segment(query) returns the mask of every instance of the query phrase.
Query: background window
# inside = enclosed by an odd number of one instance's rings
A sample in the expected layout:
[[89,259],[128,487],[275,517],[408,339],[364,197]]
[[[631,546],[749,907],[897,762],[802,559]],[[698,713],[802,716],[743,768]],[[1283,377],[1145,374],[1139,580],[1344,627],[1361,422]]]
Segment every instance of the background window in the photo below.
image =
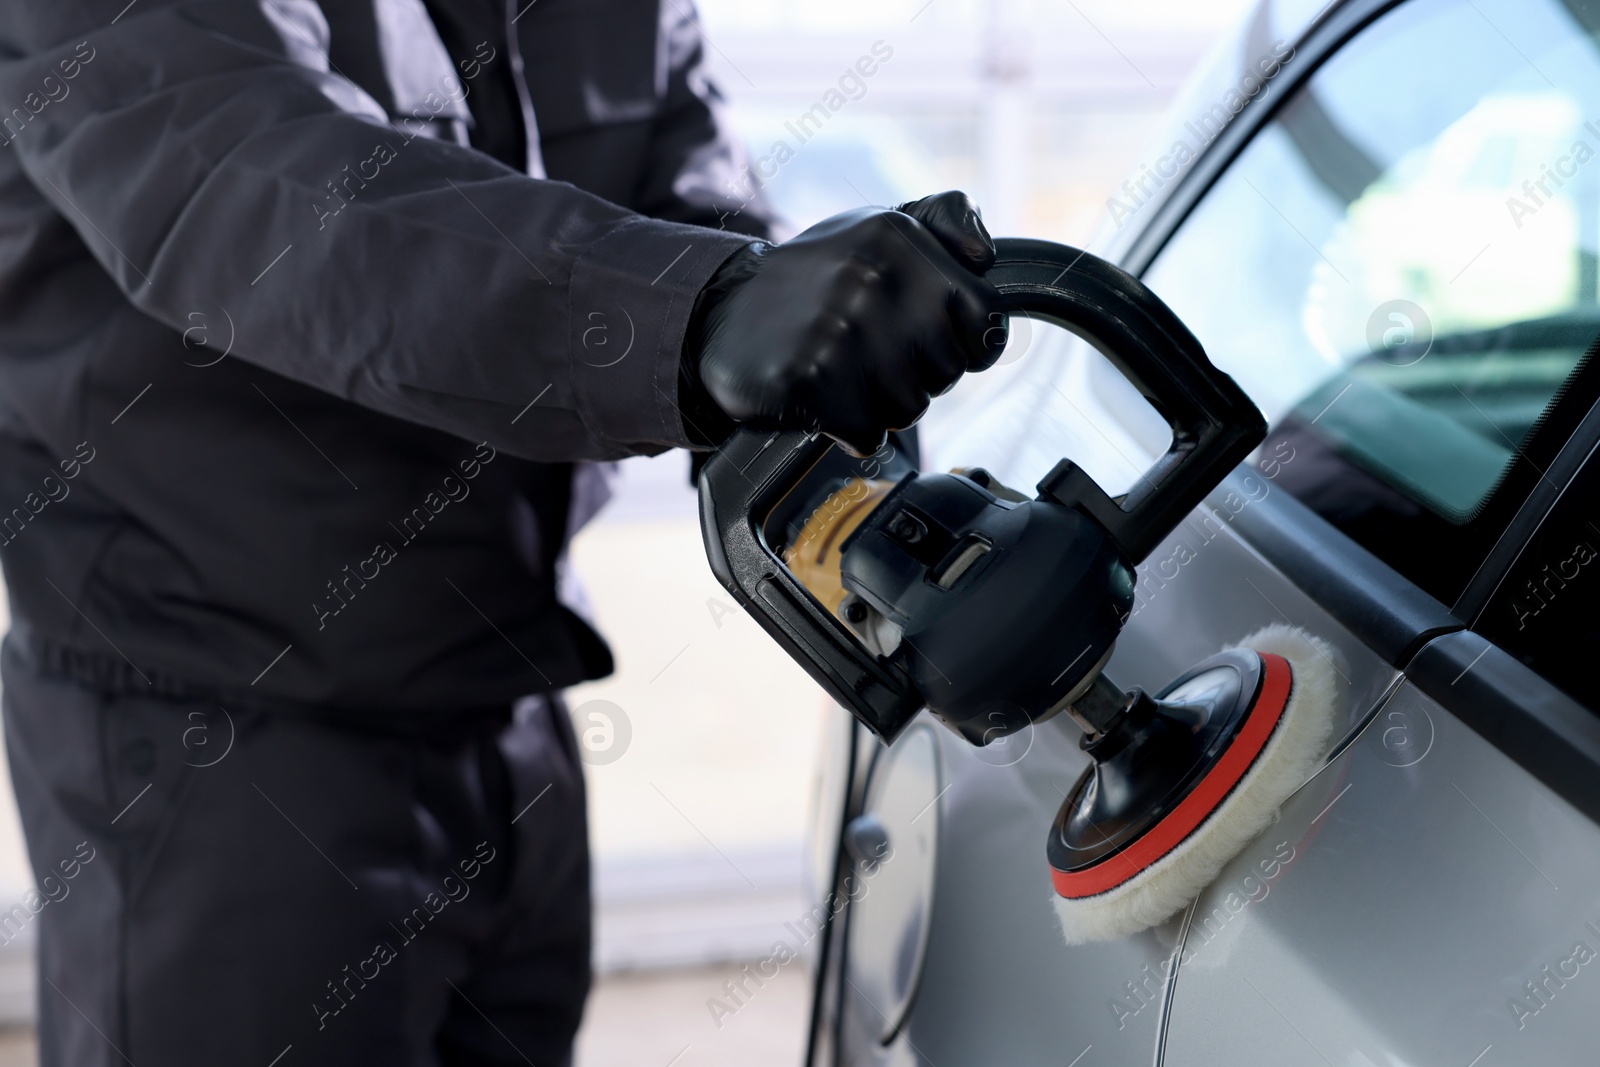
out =
[[1600,228],[1600,57],[1593,29],[1568,7],[1548,0],[1416,0],[1379,19],[1313,76],[1256,136],[1183,223],[1145,276],[1191,328],[1214,359],[1246,388],[1295,454],[1277,482],[1447,604],[1454,601],[1563,438],[1565,420],[1547,416],[1600,330],[1596,252]]

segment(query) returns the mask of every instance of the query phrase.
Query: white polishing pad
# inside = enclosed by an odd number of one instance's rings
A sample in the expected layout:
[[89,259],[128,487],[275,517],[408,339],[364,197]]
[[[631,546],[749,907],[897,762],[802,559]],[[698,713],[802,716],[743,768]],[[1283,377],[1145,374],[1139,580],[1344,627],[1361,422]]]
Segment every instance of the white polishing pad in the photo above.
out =
[[1321,765],[1338,706],[1337,675],[1328,644],[1296,628],[1276,623],[1253,634],[1232,647],[1279,655],[1289,662],[1292,672],[1291,690],[1279,722],[1249,770],[1214,811],[1190,835],[1166,855],[1119,886],[1093,896],[1069,899],[1050,894],[1068,944],[1111,940],[1158,925],[1182,909],[1216,878],[1220,870],[1277,819],[1280,807]]

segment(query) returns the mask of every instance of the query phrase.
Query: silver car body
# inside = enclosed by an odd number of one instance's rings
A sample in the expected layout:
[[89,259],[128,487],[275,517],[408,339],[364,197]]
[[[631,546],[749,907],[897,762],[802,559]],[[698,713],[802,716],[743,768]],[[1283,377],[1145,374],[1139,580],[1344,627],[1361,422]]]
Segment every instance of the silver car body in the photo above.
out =
[[[1321,771],[1286,804],[1279,821],[1232,863],[1186,912],[1160,928],[1116,942],[1068,948],[1057,929],[1043,844],[1054,814],[1085,761],[1066,716],[978,750],[928,719],[887,749],[841,717],[831,808],[822,814],[822,882],[851,898],[831,927],[818,975],[810,1064],[1097,1067],[1103,1064],[1234,1067],[1239,1064],[1457,1065],[1596,1063],[1600,1026],[1600,802],[1600,732],[1595,715],[1473,629],[1472,593],[1449,605],[1427,594],[1283,490],[1266,453],[1234,474],[1142,569],[1138,606],[1106,671],[1119,685],[1158,689],[1191,664],[1269,624],[1288,622],[1325,639],[1334,649],[1341,723]],[[1095,250],[1151,279],[1151,263],[1283,102],[1342,50],[1362,48],[1366,29],[1406,3],[1263,4],[1187,90],[1156,153],[1281,42],[1295,57],[1256,90],[1234,121],[1168,181],[1147,182],[1132,217],[1103,235]],[[978,409],[1005,410],[1005,390],[997,386],[942,422],[936,409],[924,434],[929,467],[976,461],[1023,488],[1083,430],[1005,416],[1027,438],[986,450],[970,429]],[[1058,390],[1114,452],[1154,454],[1148,425],[1093,400],[1118,394],[1101,369],[1084,365]],[[1595,438],[1591,411],[1512,526],[1525,534],[1553,507]],[[1488,590],[1520,546],[1497,543],[1470,589]],[[887,839],[887,859],[877,861],[858,838],[864,825]],[[1058,358],[1041,343],[1023,359]],[[1484,3],[1486,23],[1506,10]]]

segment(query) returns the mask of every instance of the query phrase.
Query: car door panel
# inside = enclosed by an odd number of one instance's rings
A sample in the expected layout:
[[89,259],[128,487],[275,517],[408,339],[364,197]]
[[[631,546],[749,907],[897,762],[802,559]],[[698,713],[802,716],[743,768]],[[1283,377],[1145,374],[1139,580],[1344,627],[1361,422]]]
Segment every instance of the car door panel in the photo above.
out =
[[1463,623],[1441,604],[1339,532],[1288,493],[1279,492],[1271,507],[1240,509],[1233,526],[1254,549],[1294,576],[1296,587],[1340,622],[1357,639],[1388,664],[1404,664],[1424,642],[1439,634],[1462,628]]
[[1600,822],[1600,719],[1477,633],[1463,632],[1430,642],[1408,667],[1407,674],[1425,694],[1446,705],[1466,725],[1588,817]]
[[[1159,1007],[1149,1007],[1121,1023],[1106,1011],[1105,1002],[1125,981],[1142,981],[1148,968],[1169,954],[1178,932],[1175,924],[1115,943],[1067,948],[1053,912],[1044,846],[1051,819],[1086,758],[1077,748],[1078,732],[1063,715],[995,748],[976,749],[941,727],[943,763],[950,777],[941,798],[943,817],[933,921],[921,985],[906,1039],[925,1061],[944,1067],[987,1067],[1001,1048],[1007,1064],[1061,1067],[1091,1047],[1112,1057],[1095,1062],[1152,1063],[1159,1033]],[[1146,996],[1157,1001],[1164,995],[1158,982]]]
[[[1056,924],[1044,845],[1053,816],[1088,759],[1077,748],[1079,732],[1067,717],[1061,715],[1022,734],[978,750],[941,728],[940,836],[931,928],[917,997],[902,1037],[866,1055],[861,1041],[846,1041],[844,1062],[886,1065],[913,1053],[943,1067],[990,1064],[1001,1047],[1009,1064],[1061,1066],[1083,1053],[1083,1063],[1152,1063],[1157,1053],[1173,953],[1182,929],[1181,916],[1154,931],[1112,943],[1067,947]],[[1173,558],[1185,561],[1159,583],[1141,579],[1135,608],[1106,673],[1120,685],[1159,689],[1191,664],[1267,625],[1289,621],[1330,642],[1339,679],[1338,722],[1329,751],[1363,722],[1395,681],[1398,672],[1248,545],[1221,516],[1277,507],[1289,499],[1258,474],[1231,477],[1153,556],[1140,573]],[[846,982],[843,1018],[876,1021],[881,1011]]]
[[[1600,1005],[1600,831],[1595,824],[1410,682],[1404,683],[1354,742],[1287,804],[1278,824],[1227,868],[1196,904],[1177,975],[1163,1063],[1168,1067],[1246,1062],[1367,1064],[1592,1063],[1595,1013]],[[1265,855],[1292,855],[1256,900],[1239,897]],[[1465,645],[1466,634],[1440,640]]]
[[[1138,598],[1106,673],[1123,687],[1138,685],[1154,693],[1199,660],[1271,624],[1287,624],[1302,628],[1332,645],[1341,703],[1336,739],[1349,733],[1393,684],[1397,669],[1346,624],[1346,617],[1359,624],[1372,616],[1377,594],[1354,583],[1338,601],[1340,616],[1306,589],[1305,557],[1323,558],[1313,543],[1310,552],[1267,556],[1277,546],[1256,547],[1244,539],[1245,532],[1288,527],[1303,508],[1259,471],[1233,473],[1139,569]],[[1448,615],[1441,611],[1412,619],[1418,625],[1448,625]],[[1404,644],[1396,632],[1394,644]]]
[[[1065,947],[1054,924],[1041,846],[1049,820],[1084,763],[1071,723],[1059,718],[1036,728],[1024,755],[974,750],[941,730],[943,820],[933,923],[921,985],[900,1054],[942,1064],[982,1064],[1003,1047],[1009,1063],[1149,1063],[1232,1064],[1249,1051],[1269,1062],[1314,1062],[1318,1041],[1333,1062],[1386,1064],[1458,1051],[1438,1031],[1484,1037],[1460,1062],[1533,1026],[1510,1009],[1510,978],[1525,984],[1572,957],[1574,945],[1551,949],[1569,930],[1526,921],[1558,856],[1574,856],[1562,874],[1576,886],[1596,885],[1597,828],[1568,803],[1439,705],[1428,693],[1450,687],[1492,737],[1495,708],[1479,691],[1494,685],[1563,739],[1580,738],[1583,760],[1600,751],[1594,718],[1472,633],[1429,634],[1460,625],[1443,608],[1324,524],[1320,527],[1304,506],[1237,473],[1150,560],[1184,559],[1159,586],[1141,580],[1136,608],[1106,672],[1119,684],[1157,688],[1192,662],[1266,624],[1288,621],[1331,643],[1340,677],[1340,726],[1328,748],[1339,755],[1287,804],[1282,819],[1223,872],[1189,915],[1152,932],[1107,945]],[[1550,1033],[1525,1043],[1530,1055],[1559,1057],[1575,1038],[1566,1027],[1540,1027]],[[1600,893],[1570,895],[1567,927],[1600,920]],[[1503,936],[1468,950],[1455,943],[1497,923]],[[1390,661],[1420,643],[1407,684]],[[1475,887],[1464,908],[1455,908],[1463,884]],[[1233,522],[1219,530],[1215,516],[1234,508]],[[1439,984],[1442,966],[1461,987]],[[1163,1001],[1173,998],[1163,1035]],[[1370,972],[1395,972],[1387,985]],[[1539,1006],[1522,985],[1522,1004]]]
[[[842,1063],[897,1064],[1164,1064],[1313,1063],[1382,1065],[1594,1062],[1578,1041],[1592,1026],[1600,978],[1585,978],[1600,947],[1599,779],[1600,729],[1593,716],[1465,627],[1576,464],[1555,453],[1571,430],[1563,416],[1526,425],[1489,416],[1501,370],[1539,348],[1516,341],[1521,311],[1490,329],[1481,352],[1466,321],[1425,366],[1457,409],[1473,408],[1486,425],[1457,420],[1512,456],[1477,540],[1395,542],[1337,528],[1337,507],[1320,514],[1288,491],[1315,462],[1283,432],[1286,421],[1339,442],[1329,407],[1363,395],[1342,378],[1271,412],[1276,430],[1253,467],[1240,468],[1140,567],[1136,606],[1105,672],[1117,685],[1158,689],[1199,659],[1273,622],[1299,626],[1332,645],[1341,703],[1326,766],[1286,804],[1281,819],[1230,864],[1183,917],[1116,944],[1065,947],[1054,924],[1043,841],[1056,809],[1085,762],[1065,716],[1035,728],[1008,751],[973,750],[942,732],[939,854],[923,975],[903,1034],[875,1050],[848,1049]],[[1351,0],[1318,14],[1288,73],[1272,81],[1140,221],[1112,239],[1112,251],[1184,315],[1217,362],[1254,393],[1282,391],[1284,349],[1259,340],[1274,321],[1289,339],[1310,313],[1264,314],[1226,254],[1246,244],[1224,211],[1189,254],[1194,275],[1217,284],[1183,291],[1183,272],[1163,271],[1160,257],[1241,159],[1280,103],[1389,10],[1406,8],[1384,33],[1409,33],[1428,18],[1490,51],[1507,43],[1493,25],[1571,36],[1560,11],[1542,1],[1521,26],[1503,0],[1482,5]],[[1304,221],[1269,167],[1232,192],[1258,216],[1255,237],[1297,251],[1326,290],[1362,255],[1429,243],[1357,228],[1364,242],[1323,251],[1314,211]],[[1030,375],[1009,396],[1060,398],[1080,420],[1087,398],[1068,381]],[[1420,357],[1394,360],[1371,379],[1414,401]],[[981,440],[984,411],[960,411],[959,462]],[[1469,568],[1464,578],[1431,584],[1418,577],[1430,557]],[[1051,451],[1070,435],[1038,416],[1033,452]],[[987,408],[998,422],[1030,409],[996,388]],[[1006,484],[1030,485],[1034,471],[1009,471],[986,454],[977,458]],[[1580,40],[1562,56],[1583,67],[1575,92],[1594,94]],[[1454,610],[1426,591],[1470,580]],[[1360,363],[1360,352],[1329,349],[1317,357]],[[1398,448],[1417,427],[1404,418],[1393,429]],[[1375,219],[1393,206],[1376,196],[1366,209]],[[1349,439],[1375,456],[1383,439]],[[1478,68],[1520,69],[1500,55]],[[1370,136],[1392,108],[1380,100]],[[1129,444],[1100,430],[1113,453]],[[1439,298],[1452,316],[1470,305]],[[1350,72],[1344,86],[1378,84]],[[1320,315],[1342,309],[1305,298]],[[1503,243],[1479,267],[1518,247]]]

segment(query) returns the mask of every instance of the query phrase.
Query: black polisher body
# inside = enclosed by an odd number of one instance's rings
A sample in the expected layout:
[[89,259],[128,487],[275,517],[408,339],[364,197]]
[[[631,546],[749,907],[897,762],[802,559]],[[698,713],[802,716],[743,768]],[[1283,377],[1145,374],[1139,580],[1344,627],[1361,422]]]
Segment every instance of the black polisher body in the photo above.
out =
[[842,579],[845,587],[898,628],[902,637],[889,658],[910,676],[931,711],[973,744],[982,745],[1058,712],[1103,662],[1133,605],[1135,573],[1101,525],[1078,510],[1048,499],[1014,500],[998,498],[982,470],[969,475],[912,473],[904,478],[843,545]]

